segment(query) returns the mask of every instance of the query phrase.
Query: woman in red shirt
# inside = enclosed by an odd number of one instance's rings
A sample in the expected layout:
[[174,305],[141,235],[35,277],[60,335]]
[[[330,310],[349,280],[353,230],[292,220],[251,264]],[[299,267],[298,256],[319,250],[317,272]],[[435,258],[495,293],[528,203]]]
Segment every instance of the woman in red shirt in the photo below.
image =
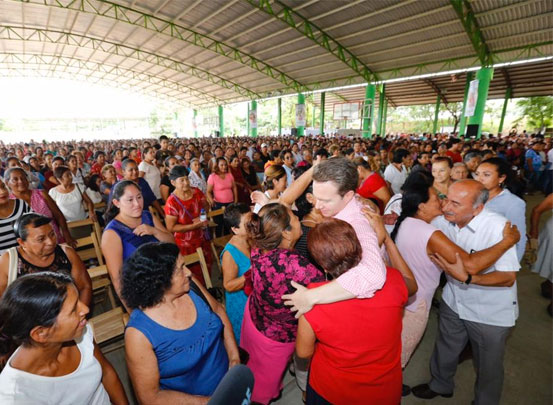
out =
[[[180,250],[181,255],[186,255],[195,253],[197,248],[201,247],[206,259],[208,269],[211,269],[212,257],[209,241],[205,239],[205,234],[208,224],[207,220],[201,222],[200,215],[203,208],[207,213],[208,205],[204,195],[199,189],[190,187],[187,168],[177,165],[172,168],[169,174],[169,178],[175,189],[173,193],[169,195],[164,208],[166,217],[165,218],[167,229],[174,233],[175,241]],[[189,267],[194,276],[205,286],[204,278],[200,266],[196,264]]]
[[[388,266],[385,286],[369,299],[354,299],[323,305],[318,305],[299,319],[296,347],[297,366],[301,371],[305,366],[305,359],[312,357],[307,388],[307,404],[315,405],[324,404],[361,404],[396,405],[400,403],[402,390],[401,345],[402,315],[408,296],[417,290],[412,274],[406,266],[398,265],[402,272]],[[346,222],[337,219],[327,218],[312,230],[308,237],[308,246],[311,254],[329,275],[337,277],[358,264],[361,258],[362,250],[353,228]],[[397,249],[388,239],[386,246],[393,261],[397,266]],[[322,283],[315,283],[308,288],[314,288]]]
[[390,199],[391,195],[385,180],[378,174],[377,170],[373,170],[368,162],[361,158],[357,158],[353,160],[356,165],[359,175],[360,184],[356,191],[363,198],[375,200],[380,209],[380,213],[383,213],[384,208]]

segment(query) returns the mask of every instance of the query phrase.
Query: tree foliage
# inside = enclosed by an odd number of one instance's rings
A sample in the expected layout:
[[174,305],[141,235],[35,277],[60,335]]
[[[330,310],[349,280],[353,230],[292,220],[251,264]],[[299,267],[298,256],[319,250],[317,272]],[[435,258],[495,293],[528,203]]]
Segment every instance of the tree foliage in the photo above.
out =
[[520,112],[520,117],[517,121],[519,122],[526,118],[526,122],[529,128],[539,129],[551,126],[553,122],[553,97],[549,96],[541,96],[537,97],[525,98],[517,101],[517,106]]

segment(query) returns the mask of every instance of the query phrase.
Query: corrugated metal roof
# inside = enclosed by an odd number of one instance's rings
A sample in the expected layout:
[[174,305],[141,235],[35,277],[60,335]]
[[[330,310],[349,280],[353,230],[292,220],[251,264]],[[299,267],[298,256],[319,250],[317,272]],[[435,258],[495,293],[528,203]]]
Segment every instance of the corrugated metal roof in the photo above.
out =
[[[0,57],[11,54],[48,57],[15,67],[9,57],[1,59],[0,74],[13,75],[35,69],[39,75],[74,75],[80,79],[92,78],[163,95],[197,106],[226,103],[277,94],[284,94],[365,82],[362,72],[364,66],[382,79],[479,66],[477,53],[450,0],[353,0],[346,2],[323,0],[294,1],[285,0],[262,3],[258,0],[118,0],[114,3],[100,0],[0,0]],[[553,2],[549,0],[474,0],[469,3],[488,49],[494,53],[494,61],[506,62],[553,54]],[[406,85],[389,85],[390,91],[400,103],[427,102],[426,92],[414,81]],[[518,89],[533,94],[548,90],[545,76],[541,85],[526,84]],[[339,58],[338,43],[343,47],[345,59],[355,58],[357,69]],[[122,78],[102,68],[102,64],[125,70]],[[66,66],[47,65],[62,60]],[[344,95],[354,97],[356,92],[347,90]],[[329,46],[322,46],[326,34]],[[417,94],[409,94],[408,88],[417,90]],[[458,90],[452,86],[452,98]],[[61,33],[76,35],[65,38]]]

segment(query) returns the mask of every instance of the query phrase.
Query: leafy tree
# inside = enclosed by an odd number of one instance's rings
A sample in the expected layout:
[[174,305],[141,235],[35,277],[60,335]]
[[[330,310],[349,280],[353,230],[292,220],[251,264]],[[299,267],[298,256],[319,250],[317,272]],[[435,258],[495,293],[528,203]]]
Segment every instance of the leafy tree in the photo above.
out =
[[541,96],[537,97],[532,97],[518,100],[516,104],[520,111],[521,115],[517,122],[518,122],[526,118],[527,125],[532,128],[541,128],[550,126],[553,121],[553,97],[549,96]]

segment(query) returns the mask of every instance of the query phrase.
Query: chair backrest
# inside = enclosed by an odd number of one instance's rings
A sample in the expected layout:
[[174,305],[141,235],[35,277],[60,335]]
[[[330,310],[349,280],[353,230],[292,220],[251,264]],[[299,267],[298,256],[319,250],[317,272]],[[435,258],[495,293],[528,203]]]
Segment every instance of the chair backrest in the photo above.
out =
[[228,242],[229,242],[233,235],[229,234],[230,235],[226,235],[216,238],[212,239],[210,242],[213,256],[214,256],[216,264],[221,274],[223,273],[221,260],[220,259],[220,254]]
[[94,232],[96,236],[96,240],[99,242],[101,239],[102,231],[98,222],[95,222],[88,218],[87,219],[76,221],[67,222],[67,225],[69,229],[81,228],[88,227],[90,228],[92,232]]
[[125,327],[128,320],[128,316],[124,312],[120,306],[107,312],[101,314],[90,319],[90,322],[93,328],[94,336],[96,343],[100,344],[109,340],[123,335],[125,331]]
[[196,253],[191,254],[184,256],[184,261],[187,266],[194,263],[199,262],[206,285],[207,288],[212,288],[213,286],[207,265],[203,252],[201,248],[197,248]]
[[93,232],[88,236],[83,237],[77,239],[77,245],[76,252],[82,261],[84,262],[91,259],[97,259],[99,266],[104,265],[103,257],[100,246],[95,232]]

